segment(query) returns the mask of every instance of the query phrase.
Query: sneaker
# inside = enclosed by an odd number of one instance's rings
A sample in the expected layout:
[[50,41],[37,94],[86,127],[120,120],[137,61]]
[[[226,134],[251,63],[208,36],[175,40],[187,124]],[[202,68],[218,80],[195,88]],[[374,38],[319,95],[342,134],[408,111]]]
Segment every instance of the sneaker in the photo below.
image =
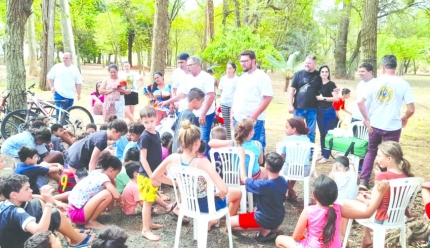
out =
[[361,191],[362,190],[368,191],[369,189],[369,183],[365,181],[361,180],[360,179],[360,183],[358,187]]

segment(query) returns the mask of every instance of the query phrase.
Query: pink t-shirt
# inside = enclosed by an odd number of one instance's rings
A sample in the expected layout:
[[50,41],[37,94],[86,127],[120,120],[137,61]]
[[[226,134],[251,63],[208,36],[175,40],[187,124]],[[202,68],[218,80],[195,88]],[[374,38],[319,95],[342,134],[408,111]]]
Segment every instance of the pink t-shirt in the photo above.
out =
[[168,150],[166,147],[162,147],[162,160],[164,160],[168,155],[169,157]]
[[[322,238],[322,232],[327,219],[328,209],[326,208],[322,208],[316,205],[312,205],[307,207],[308,216],[307,231],[306,238],[298,242],[297,243],[296,247],[319,248],[323,247]],[[340,207],[337,203],[333,203],[333,207],[336,212],[337,217],[335,224],[335,233],[333,239],[327,248],[337,248],[341,247],[340,234],[340,230],[341,214]]]
[[[95,92],[91,93],[91,96],[93,96],[93,95],[100,99],[101,102],[104,103],[104,95],[102,94],[98,95],[96,94],[98,93]],[[92,98],[92,107],[94,106],[95,102],[94,98],[93,100]]]
[[140,203],[139,194],[137,183],[132,180],[127,183],[127,184],[123,191],[122,197],[123,203],[123,209],[122,207],[123,212],[127,214],[128,215],[134,215],[135,213],[136,206]]

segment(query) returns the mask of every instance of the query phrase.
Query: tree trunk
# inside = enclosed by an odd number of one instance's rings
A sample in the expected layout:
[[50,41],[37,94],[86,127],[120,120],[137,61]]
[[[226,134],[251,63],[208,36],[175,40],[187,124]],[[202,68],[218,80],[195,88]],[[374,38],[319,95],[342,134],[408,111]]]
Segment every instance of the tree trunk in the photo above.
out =
[[234,1],[235,11],[235,22],[237,28],[238,26],[238,29],[241,25],[240,10],[240,4],[238,0],[232,0]]
[[8,104],[9,110],[13,110],[25,108],[26,102],[26,95],[21,93],[26,90],[26,71],[24,63],[24,58],[23,49],[25,29],[27,18],[31,15],[33,0],[7,0],[6,7],[6,36],[5,49],[6,71],[7,88],[10,93],[10,96],[8,100]]
[[27,20],[27,38],[29,50],[29,75],[35,77],[39,76],[39,67],[37,59],[36,42],[35,33],[35,29],[34,14],[31,14]]
[[156,71],[160,71],[164,74],[166,58],[166,54],[169,37],[168,38],[169,25],[168,12],[169,0],[156,0],[156,9],[154,17],[153,32],[152,44],[151,63],[151,74]]
[[223,15],[222,24],[224,28],[225,28],[228,15],[229,15],[229,1],[227,0],[223,0]]
[[378,8],[379,0],[365,0],[363,8],[362,28],[361,47],[362,57],[361,61],[369,63],[373,65],[375,69],[374,72],[374,77],[376,77],[377,71],[376,69],[377,67],[377,20]]
[[249,0],[245,0],[244,2],[245,8],[244,6],[243,19],[243,25],[247,26],[249,21]]
[[77,65],[79,64],[79,60],[77,57],[75,47],[73,32],[71,21],[69,6],[69,1],[67,0],[59,0],[59,4],[61,9],[60,14],[61,26],[63,41],[63,52],[70,52],[72,55],[72,61],[74,61],[74,64]]
[[345,78],[347,74],[346,65],[347,44],[349,24],[350,20],[351,9],[351,5],[349,2],[347,5],[346,1],[343,1],[343,6],[342,15],[339,21],[339,29],[334,56],[335,62],[335,78]]
[[349,60],[350,62],[347,75],[347,79],[355,80],[355,72],[358,67],[359,60],[360,54],[361,39],[361,35],[362,31],[359,32],[357,38],[356,46]]
[[55,51],[54,42],[54,34],[55,12],[55,0],[43,0],[42,5],[42,19],[43,27],[42,50],[41,73],[40,77],[39,86],[43,90],[49,90],[49,86],[47,82],[46,76],[51,68],[54,64],[54,55]]
[[130,30],[128,33],[128,61],[131,66],[133,65],[132,62],[133,48],[132,50],[133,46],[133,43],[135,35],[135,31],[134,30]]

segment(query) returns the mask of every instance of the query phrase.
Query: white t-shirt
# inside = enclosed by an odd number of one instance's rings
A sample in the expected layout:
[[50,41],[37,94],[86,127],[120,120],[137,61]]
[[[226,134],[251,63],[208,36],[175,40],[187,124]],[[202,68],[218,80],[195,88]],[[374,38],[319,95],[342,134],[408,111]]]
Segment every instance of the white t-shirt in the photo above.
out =
[[139,79],[141,78],[139,74],[135,72],[131,71],[127,73],[128,72],[122,71],[120,71],[118,77],[122,79],[127,81],[129,77],[132,83],[131,88],[131,89],[133,92],[137,92],[137,89],[140,83],[139,84]]
[[354,171],[349,171],[345,172],[333,172],[334,178],[334,180],[338,188],[338,197],[336,201],[336,203],[337,203],[342,200],[348,199],[351,200],[355,200],[357,196],[358,187],[357,184],[356,175]]
[[[234,118],[239,121],[250,116],[258,108],[262,101],[264,96],[273,96],[273,91],[270,78],[267,74],[261,70],[257,69],[251,73],[245,73],[241,75],[237,83],[232,109],[234,112]],[[258,120],[265,120],[266,110],[265,110],[258,116]]]
[[220,104],[223,105],[230,107],[232,106],[235,92],[236,88],[237,82],[239,79],[239,77],[235,75],[232,79],[227,77],[229,76],[225,75],[220,79],[219,88],[219,90],[222,90],[220,101]]
[[[189,91],[193,88],[198,88],[200,89],[206,94],[205,99],[203,103],[201,108],[198,110],[194,110],[193,112],[197,118],[198,117],[199,117],[202,111],[202,110],[206,104],[207,98],[207,94],[209,93],[213,93],[215,92],[214,88],[214,84],[215,80],[211,75],[203,71],[201,71],[197,76],[193,76],[191,75],[187,78],[187,82],[182,84],[178,89],[178,92],[181,92],[187,95]],[[209,115],[215,112],[215,99],[214,99],[211,105],[206,114],[207,115]]]
[[[366,95],[369,90],[371,89],[375,79],[376,78],[372,78],[372,79],[366,82],[362,80],[362,81],[359,82],[356,88],[356,99],[360,99],[362,95],[363,96]],[[362,120],[364,119],[358,107],[357,102],[358,101],[355,101],[350,105],[351,107],[352,118],[360,120]],[[368,102],[365,103],[367,109],[368,106]]]
[[401,113],[400,113],[403,102],[409,104],[414,102],[414,96],[409,83],[397,76],[385,75],[381,75],[372,85],[372,89],[363,96],[369,104],[368,108],[366,104],[366,110],[369,117],[371,126],[386,131],[394,131],[402,128]]
[[76,92],[76,85],[82,84],[82,80],[81,75],[77,67],[72,64],[67,67],[62,63],[58,63],[52,67],[47,76],[49,79],[54,80],[54,87],[56,92],[63,97],[70,99],[74,99]]
[[83,179],[77,184],[75,186],[72,190],[68,198],[69,203],[76,207],[80,209],[94,196],[100,192],[105,189],[104,183],[111,181],[107,175],[99,170],[95,170],[90,172],[88,176]]
[[[188,82],[187,79],[192,75],[185,72],[185,71],[180,68],[177,68],[173,70],[172,75],[172,88],[178,89],[177,90],[177,92],[181,92],[180,87],[181,86]],[[187,109],[188,102],[187,98],[181,99],[178,103],[179,106],[178,111],[181,112],[186,109]]]

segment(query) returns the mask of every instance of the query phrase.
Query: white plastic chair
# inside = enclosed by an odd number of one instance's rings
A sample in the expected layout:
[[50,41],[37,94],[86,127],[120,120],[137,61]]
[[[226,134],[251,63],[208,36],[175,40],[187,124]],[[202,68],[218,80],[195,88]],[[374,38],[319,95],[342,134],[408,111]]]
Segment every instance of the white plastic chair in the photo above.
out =
[[[318,152],[314,143],[294,141],[288,142],[280,142],[276,145],[278,154],[281,154],[284,146],[286,150],[286,155],[284,167],[281,171],[281,175],[287,180],[303,181],[304,195],[304,207],[307,207],[309,205],[310,189],[310,177],[314,174],[316,161]],[[309,154],[312,148],[313,150],[312,160],[310,164],[310,172],[308,176],[304,176],[304,168],[305,164],[309,164]],[[288,163],[288,169],[289,170],[285,171],[285,167]]]
[[[223,180],[229,188],[240,188],[242,193],[242,197],[240,203],[240,213],[246,213],[247,206],[246,191],[245,185],[240,185],[240,169],[238,152],[242,148],[238,147],[228,147],[226,148],[219,148],[210,150],[210,158],[213,165],[215,169],[220,175],[220,171],[218,171],[219,165],[217,167],[217,163],[221,163],[222,176]],[[253,152],[245,149],[245,156],[249,156],[249,161],[247,175],[248,178],[252,178],[252,170],[255,160],[255,156]],[[248,193],[248,211],[252,213],[253,205],[253,200],[252,193]],[[218,153],[220,161],[215,161],[215,153]]]
[[[406,248],[406,221],[407,219],[405,215],[406,208],[411,205],[416,195],[421,188],[421,184],[424,182],[424,178],[416,177],[408,177],[410,178],[405,178],[389,180],[390,190],[390,200],[387,212],[389,219],[385,220],[382,225],[375,223],[375,213],[370,219],[355,219],[359,224],[372,229],[373,231],[373,247],[384,247],[386,229],[400,229],[400,240],[402,248]],[[349,220],[342,247],[345,248],[348,240],[352,224],[352,220]]]
[[[201,248],[207,247],[207,237],[208,233],[207,229],[209,221],[219,219],[225,215],[226,217],[226,225],[228,230],[229,242],[229,247],[233,248],[230,217],[228,207],[215,211],[214,192],[215,187],[213,182],[210,177],[205,171],[192,167],[177,165],[168,165],[167,170],[174,186],[176,181],[181,195],[181,200],[175,237],[175,242],[174,246],[175,248],[179,247],[179,241],[182,223],[182,218],[186,216],[194,219],[193,224],[194,240],[198,240],[198,247]],[[197,193],[198,181],[198,177],[202,177],[206,180],[207,186],[208,213],[201,213],[199,207]],[[178,200],[178,193],[175,187],[174,188],[175,196]]]

